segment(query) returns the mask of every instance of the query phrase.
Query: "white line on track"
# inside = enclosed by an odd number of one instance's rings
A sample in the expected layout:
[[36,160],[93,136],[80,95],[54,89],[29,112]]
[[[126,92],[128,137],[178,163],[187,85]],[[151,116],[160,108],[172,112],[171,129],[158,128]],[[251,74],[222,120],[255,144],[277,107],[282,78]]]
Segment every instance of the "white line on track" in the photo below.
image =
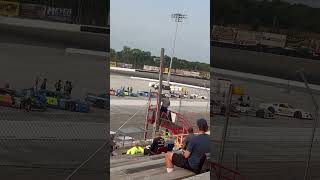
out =
[[108,55],[108,53],[103,51],[97,51],[82,49],[71,48],[67,48],[65,49],[66,53],[76,54],[80,54],[91,55],[98,56],[107,57]]

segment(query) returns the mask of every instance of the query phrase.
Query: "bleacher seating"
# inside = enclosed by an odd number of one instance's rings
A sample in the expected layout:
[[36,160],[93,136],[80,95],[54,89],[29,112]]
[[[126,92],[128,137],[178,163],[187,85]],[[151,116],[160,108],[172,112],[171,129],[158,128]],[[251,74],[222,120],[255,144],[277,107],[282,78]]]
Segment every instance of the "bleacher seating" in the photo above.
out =
[[[175,167],[173,173],[167,173],[165,165],[165,154],[162,154],[150,156],[143,156],[141,153],[136,155],[123,155],[111,157],[110,164],[110,174],[111,179],[127,180],[142,179],[162,180],[167,179],[165,180],[183,179],[191,177],[198,177],[197,174],[188,170],[177,167]],[[201,169],[205,169],[204,167]]]

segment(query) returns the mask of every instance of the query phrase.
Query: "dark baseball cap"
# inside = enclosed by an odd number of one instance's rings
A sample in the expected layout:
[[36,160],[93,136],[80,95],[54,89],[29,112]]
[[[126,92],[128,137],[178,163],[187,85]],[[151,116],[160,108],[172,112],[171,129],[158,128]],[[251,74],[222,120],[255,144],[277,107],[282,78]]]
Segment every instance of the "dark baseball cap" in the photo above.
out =
[[197,125],[199,129],[199,130],[204,131],[206,131],[204,132],[208,131],[208,125],[206,120],[202,118],[197,120]]

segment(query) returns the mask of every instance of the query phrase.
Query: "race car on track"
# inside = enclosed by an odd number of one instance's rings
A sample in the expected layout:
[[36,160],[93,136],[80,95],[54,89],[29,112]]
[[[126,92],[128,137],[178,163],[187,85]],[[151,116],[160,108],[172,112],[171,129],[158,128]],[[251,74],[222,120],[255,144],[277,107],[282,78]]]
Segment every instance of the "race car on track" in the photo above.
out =
[[85,99],[85,101],[92,105],[94,107],[100,108],[104,108],[108,109],[109,107],[109,101],[110,99],[108,95],[106,94],[102,94],[98,95],[90,93],[88,93]]
[[[159,88],[160,84],[155,82],[150,82],[149,85],[149,87],[152,87],[156,90]],[[169,84],[165,82],[163,82],[162,85],[162,89],[165,90],[171,90],[171,88]]]
[[[31,88],[32,89],[26,89],[22,90],[19,94],[20,104],[20,108],[28,111],[32,110],[45,111],[47,107],[46,104],[46,99],[44,95],[38,93]],[[30,94],[30,98],[26,98],[26,94]]]
[[300,119],[312,119],[312,114],[301,109],[296,108],[287,103],[263,103],[259,105],[259,108],[263,108],[268,110],[273,113],[279,115],[292,117]]
[[72,111],[77,112],[89,112],[90,110],[90,106],[87,102],[83,102],[79,100],[74,100],[69,97],[69,96],[61,94],[62,93],[46,90],[41,90],[36,93],[38,93],[44,96],[45,96],[47,107],[59,109]]
[[273,119],[274,117],[273,113],[271,112],[267,109],[262,108],[258,108],[246,106],[235,105],[235,110],[239,113],[243,115],[256,117],[268,119]]
[[149,97],[150,96],[154,98],[155,96],[156,98],[156,93],[152,92],[151,93],[148,91],[137,91],[137,93],[135,93],[139,96],[144,97]]
[[2,106],[15,107],[20,108],[21,104],[21,96],[15,91],[14,90],[1,88],[0,91],[0,105]]
[[115,96],[116,94],[116,90],[110,89],[109,94]]

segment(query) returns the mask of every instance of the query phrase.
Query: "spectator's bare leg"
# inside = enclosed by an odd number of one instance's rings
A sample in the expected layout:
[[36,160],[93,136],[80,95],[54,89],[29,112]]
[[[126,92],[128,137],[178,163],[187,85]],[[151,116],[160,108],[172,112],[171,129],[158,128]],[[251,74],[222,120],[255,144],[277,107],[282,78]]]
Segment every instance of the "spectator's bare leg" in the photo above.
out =
[[172,171],[174,166],[172,162],[172,158],[173,154],[172,152],[168,152],[167,154],[166,152],[165,159],[167,169],[168,173],[170,171],[171,172]]

